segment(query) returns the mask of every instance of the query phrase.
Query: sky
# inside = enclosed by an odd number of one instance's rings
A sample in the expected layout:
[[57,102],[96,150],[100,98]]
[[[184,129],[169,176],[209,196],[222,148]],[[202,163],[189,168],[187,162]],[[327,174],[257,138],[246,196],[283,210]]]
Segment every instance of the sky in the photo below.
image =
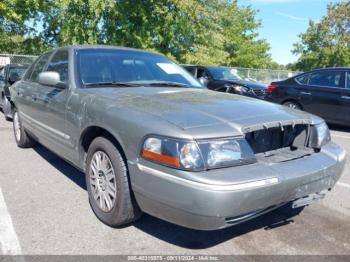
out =
[[262,26],[259,30],[260,37],[266,39],[271,47],[271,54],[274,61],[280,64],[285,64],[295,62],[298,58],[290,52],[293,48],[293,44],[299,41],[298,34],[305,32],[308,27],[309,20],[318,21],[327,13],[327,5],[331,2],[340,2],[341,0],[270,0],[239,0],[238,3],[244,6],[251,5],[254,9],[259,10],[256,17],[261,20]]

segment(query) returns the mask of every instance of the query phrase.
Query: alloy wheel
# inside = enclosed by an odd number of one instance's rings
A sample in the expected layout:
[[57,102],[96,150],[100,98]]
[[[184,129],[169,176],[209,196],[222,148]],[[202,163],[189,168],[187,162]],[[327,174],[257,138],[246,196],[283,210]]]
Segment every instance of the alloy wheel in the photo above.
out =
[[90,165],[90,182],[91,190],[94,200],[100,209],[104,212],[108,212],[112,210],[116,201],[117,191],[116,183],[115,172],[110,159],[107,154],[101,151],[96,151],[93,156]]

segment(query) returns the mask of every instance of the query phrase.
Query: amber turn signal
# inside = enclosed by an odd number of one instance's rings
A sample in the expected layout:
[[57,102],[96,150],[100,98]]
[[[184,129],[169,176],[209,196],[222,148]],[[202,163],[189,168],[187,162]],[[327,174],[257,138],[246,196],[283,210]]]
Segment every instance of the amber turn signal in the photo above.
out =
[[152,160],[159,163],[169,166],[177,168],[180,168],[180,161],[176,158],[169,156],[152,152],[151,151],[143,150],[142,152],[142,156],[147,159]]

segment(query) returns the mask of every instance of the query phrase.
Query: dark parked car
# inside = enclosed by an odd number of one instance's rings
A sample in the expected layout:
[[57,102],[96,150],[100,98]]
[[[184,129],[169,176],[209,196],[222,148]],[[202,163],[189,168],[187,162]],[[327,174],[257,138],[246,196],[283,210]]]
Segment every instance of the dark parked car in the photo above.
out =
[[10,86],[20,79],[26,70],[29,66],[30,65],[20,64],[9,64],[0,69],[0,108],[2,108],[4,115],[7,120],[11,118],[12,118],[11,103],[10,104],[11,99],[9,89]]
[[206,87],[211,90],[229,93],[238,94],[261,99],[264,98],[265,94],[266,86],[257,82],[247,81],[243,79],[234,72],[234,69],[226,67],[210,67],[187,65],[183,65],[183,67],[199,80]]
[[187,71],[160,55],[133,49],[98,46],[75,46],[60,48],[40,56],[27,72],[21,81],[14,84],[10,90],[14,105],[14,116],[13,125],[16,143],[20,147],[31,147],[37,141],[84,172],[91,206],[98,218],[110,226],[124,225],[138,218],[142,211],[171,222],[192,228],[210,230],[228,227],[255,217],[287,204],[295,208],[301,207],[323,197],[336,183],[340,177],[346,161],[346,153],[341,147],[332,142],[328,128],[322,119],[307,113],[252,98],[209,91],[201,86]]
[[283,81],[273,82],[268,86],[266,100],[277,103],[282,104],[295,109],[300,109],[317,115],[323,118],[330,123],[346,125],[350,125],[350,68],[328,68],[324,69],[318,69],[298,75]]

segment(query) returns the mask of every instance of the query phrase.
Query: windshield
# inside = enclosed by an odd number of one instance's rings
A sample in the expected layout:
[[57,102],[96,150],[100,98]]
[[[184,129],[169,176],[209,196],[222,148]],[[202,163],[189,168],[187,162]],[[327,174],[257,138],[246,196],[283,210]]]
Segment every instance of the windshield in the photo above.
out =
[[9,70],[9,77],[13,78],[16,77],[21,78],[23,74],[24,74],[27,69],[27,67],[10,67]]
[[144,86],[170,86],[174,83],[174,86],[203,88],[199,82],[184,69],[160,55],[131,50],[101,49],[84,49],[77,51],[77,62],[78,72],[82,85],[91,87],[99,84],[108,85],[109,82],[115,86],[133,86],[141,85]]
[[216,80],[242,80],[242,78],[237,74],[237,70],[233,68],[215,67],[213,67],[208,69],[209,71]]

